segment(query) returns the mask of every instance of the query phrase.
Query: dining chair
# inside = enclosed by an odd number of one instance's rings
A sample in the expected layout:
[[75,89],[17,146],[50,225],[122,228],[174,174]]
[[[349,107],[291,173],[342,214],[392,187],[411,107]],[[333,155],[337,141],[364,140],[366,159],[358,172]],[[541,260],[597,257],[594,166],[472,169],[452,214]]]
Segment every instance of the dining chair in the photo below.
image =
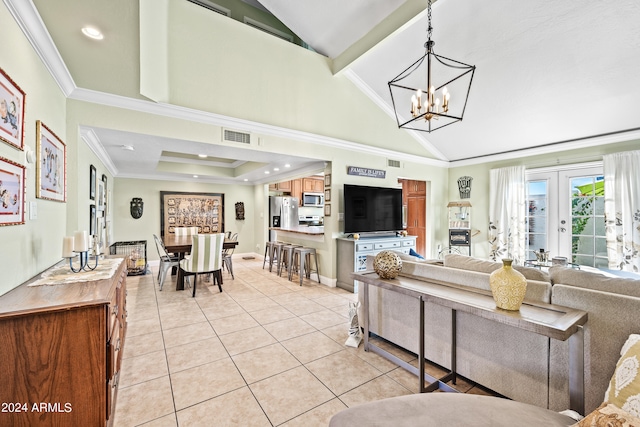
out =
[[198,234],[198,227],[194,226],[195,227],[176,227],[174,228],[174,232],[176,236],[187,236],[191,235]]
[[181,260],[179,264],[180,269],[183,271],[185,276],[194,275],[194,279],[192,296],[195,298],[198,274],[205,273],[213,273],[214,284],[217,282],[220,292],[222,292],[222,276],[221,272],[222,268],[222,253],[224,241],[224,234],[220,233],[218,234],[200,234],[192,235],[192,244],[190,256]]
[[[232,256],[235,249],[235,246],[231,248],[223,249],[223,266],[225,266],[227,270],[231,275],[233,280],[235,279],[233,271]],[[238,233],[234,233],[228,237],[228,240],[237,241],[238,237]]]
[[170,255],[166,250],[162,242],[157,235],[153,234],[153,235],[160,260],[158,275],[159,290],[162,290],[164,281],[170,268],[178,266],[180,261],[178,255]]

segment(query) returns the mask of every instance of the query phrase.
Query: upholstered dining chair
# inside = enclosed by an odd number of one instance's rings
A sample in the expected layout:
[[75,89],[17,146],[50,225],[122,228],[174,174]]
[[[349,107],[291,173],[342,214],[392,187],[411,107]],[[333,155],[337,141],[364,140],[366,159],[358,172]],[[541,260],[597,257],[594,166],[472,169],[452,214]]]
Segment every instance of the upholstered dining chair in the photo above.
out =
[[176,255],[170,255],[166,250],[161,240],[155,234],[153,235],[160,260],[160,264],[159,268],[158,275],[159,290],[162,290],[164,281],[170,268],[179,266],[179,257]]
[[181,260],[179,264],[180,269],[183,270],[185,276],[194,275],[193,288],[192,296],[195,298],[198,274],[205,273],[213,273],[214,284],[217,282],[220,292],[222,292],[222,276],[221,272],[222,268],[222,252],[224,241],[224,234],[220,233],[218,234],[197,234],[192,236],[192,245],[190,255]]
[[[235,245],[233,248],[223,249],[223,265],[231,275],[233,280],[235,279],[233,271],[232,256],[235,249]],[[238,233],[228,234],[227,240],[228,239],[232,241],[237,241],[238,237]],[[232,232],[227,232],[230,233]]]
[[176,236],[186,236],[191,235],[198,234],[198,227],[194,226],[195,227],[176,227],[174,228],[174,232]]

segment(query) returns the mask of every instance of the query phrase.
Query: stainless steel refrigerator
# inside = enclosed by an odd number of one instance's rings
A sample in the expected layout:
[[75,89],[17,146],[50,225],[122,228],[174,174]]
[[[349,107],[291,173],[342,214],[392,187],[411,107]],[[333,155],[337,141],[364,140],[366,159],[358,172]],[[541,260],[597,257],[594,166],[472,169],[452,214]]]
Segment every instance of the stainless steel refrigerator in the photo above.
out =
[[[269,199],[269,227],[278,227],[286,229],[296,227],[299,225],[299,221],[298,212],[299,202],[298,198],[293,197],[271,196]],[[269,237],[269,241],[274,241],[275,239],[273,230],[270,230]]]

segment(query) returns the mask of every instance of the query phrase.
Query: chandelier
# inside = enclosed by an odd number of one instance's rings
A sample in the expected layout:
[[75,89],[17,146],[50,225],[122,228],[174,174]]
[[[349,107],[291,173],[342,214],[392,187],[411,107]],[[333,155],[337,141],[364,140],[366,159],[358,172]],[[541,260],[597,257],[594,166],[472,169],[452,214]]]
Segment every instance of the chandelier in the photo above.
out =
[[435,42],[431,40],[433,29],[431,23],[432,18],[431,5],[432,1],[428,0],[428,39],[424,46],[426,50],[425,54],[388,83],[397,123],[400,128],[429,132],[436,130],[462,120],[466,106],[473,77],[476,67],[436,54],[433,49]]

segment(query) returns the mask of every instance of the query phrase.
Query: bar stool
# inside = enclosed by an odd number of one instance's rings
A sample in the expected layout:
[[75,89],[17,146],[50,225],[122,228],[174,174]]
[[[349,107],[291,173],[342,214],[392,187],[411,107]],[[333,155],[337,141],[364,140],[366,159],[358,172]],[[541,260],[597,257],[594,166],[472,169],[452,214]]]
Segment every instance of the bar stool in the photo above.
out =
[[267,261],[267,256],[271,261],[271,257],[273,252],[273,246],[275,242],[268,241],[265,245],[265,250],[263,260],[263,268],[262,266],[263,270]]
[[[318,283],[321,283],[319,275],[316,248],[302,247],[300,248],[294,248],[292,265],[289,271],[289,280],[292,281],[292,273],[294,268],[299,267],[300,286],[302,286],[303,280],[303,275],[310,279],[311,273],[315,272],[318,278]],[[315,265],[316,269],[312,271],[311,260],[312,254],[315,259]]]
[[302,247],[302,245],[293,244],[289,244],[282,247],[282,257],[278,260],[277,269],[278,276],[280,277],[282,271],[283,265],[289,276],[293,259],[293,253],[294,249]]
[[289,245],[289,243],[283,242],[274,242],[272,247],[272,251],[270,256],[269,267],[269,271],[272,272],[272,269],[274,261],[276,262],[276,272],[278,269],[278,264],[279,264],[282,257],[282,248],[287,245]]

